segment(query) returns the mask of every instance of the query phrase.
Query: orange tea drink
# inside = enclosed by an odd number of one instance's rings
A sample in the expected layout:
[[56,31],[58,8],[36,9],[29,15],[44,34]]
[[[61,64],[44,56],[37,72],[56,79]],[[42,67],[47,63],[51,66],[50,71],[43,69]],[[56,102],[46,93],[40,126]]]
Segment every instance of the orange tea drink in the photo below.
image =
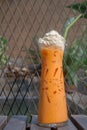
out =
[[[56,45],[49,40],[52,43],[48,45],[44,44],[45,45],[41,46],[40,51],[42,63],[41,79],[40,90],[39,104],[38,113],[38,120],[39,124],[48,126],[57,125],[59,124],[60,125],[66,122],[67,122],[68,118],[67,115],[66,98],[64,86],[64,81],[63,72],[62,63],[63,57],[64,47],[63,47]],[[54,34],[55,31],[52,31],[50,32]],[[52,36],[51,37],[52,39]],[[55,43],[55,40],[54,41]]]

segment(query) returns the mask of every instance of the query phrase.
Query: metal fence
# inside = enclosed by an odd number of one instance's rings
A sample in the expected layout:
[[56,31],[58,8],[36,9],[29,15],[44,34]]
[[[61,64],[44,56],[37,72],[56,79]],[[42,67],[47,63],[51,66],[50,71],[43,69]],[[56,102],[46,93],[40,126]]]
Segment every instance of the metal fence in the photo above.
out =
[[[83,0],[54,0],[0,0],[0,38],[1,38],[0,42],[3,46],[0,45],[0,57],[1,61],[0,77],[0,114],[14,115],[15,114],[26,114],[28,115],[33,114],[37,114],[37,107],[39,94],[39,90],[40,68],[40,63],[41,63],[36,42],[38,37],[41,37],[47,32],[54,29],[58,31],[61,35],[65,24],[68,19],[76,16],[77,14],[71,9],[66,8],[66,4],[67,5],[78,2],[83,2]],[[70,30],[68,34],[64,60],[64,67],[66,67],[64,72],[65,78],[65,84],[67,99],[68,109],[70,114],[73,113],[83,113],[87,114],[87,69],[86,65],[87,61],[86,62],[87,56],[87,30],[87,23],[86,19],[82,18],[77,22],[75,24]]]

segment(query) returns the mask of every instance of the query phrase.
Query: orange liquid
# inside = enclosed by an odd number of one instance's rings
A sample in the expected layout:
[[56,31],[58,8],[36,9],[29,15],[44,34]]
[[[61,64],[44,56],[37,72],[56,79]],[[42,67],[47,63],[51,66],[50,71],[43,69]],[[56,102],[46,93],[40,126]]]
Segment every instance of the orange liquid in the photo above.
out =
[[38,119],[39,123],[46,124],[44,123],[48,124],[59,123],[64,122],[68,120],[67,114],[66,99],[64,85],[63,71],[62,67],[63,51],[59,48],[53,46],[51,47],[45,47],[41,48],[41,52],[42,66],[41,78],[40,95],[39,102]]

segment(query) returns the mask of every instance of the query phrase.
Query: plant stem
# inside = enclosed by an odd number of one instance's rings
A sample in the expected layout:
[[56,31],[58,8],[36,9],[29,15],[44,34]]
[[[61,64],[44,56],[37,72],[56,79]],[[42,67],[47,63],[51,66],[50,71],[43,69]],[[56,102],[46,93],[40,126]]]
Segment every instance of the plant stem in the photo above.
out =
[[68,32],[71,27],[81,18],[82,14],[81,14],[77,16],[74,20],[66,29],[64,33],[64,37],[66,40]]

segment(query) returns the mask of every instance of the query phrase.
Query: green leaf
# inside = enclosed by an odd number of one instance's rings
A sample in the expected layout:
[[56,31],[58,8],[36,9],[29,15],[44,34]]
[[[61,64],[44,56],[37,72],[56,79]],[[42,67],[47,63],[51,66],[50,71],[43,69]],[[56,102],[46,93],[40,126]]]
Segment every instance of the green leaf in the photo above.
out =
[[0,67],[3,67],[7,62],[8,58],[6,54],[5,53],[7,49],[7,43],[8,43],[6,38],[5,38],[2,36],[0,36]]
[[87,18],[87,1],[85,1],[81,3],[76,3],[69,5],[65,6],[68,8],[71,8],[75,10],[75,11],[79,11],[78,12],[83,14],[83,16],[81,17]]
[[3,46],[7,45],[7,39],[1,36],[0,35],[0,40],[1,44],[5,45]]
[[87,57],[83,59],[83,65],[86,66],[87,66]]
[[65,32],[67,27],[75,20],[75,17],[74,17],[67,19],[67,20],[64,25],[63,27],[62,34],[63,36]]
[[35,55],[35,50],[30,49],[28,50],[31,55]]
[[66,64],[67,72],[68,70],[68,75],[66,77],[67,81],[71,87],[73,84],[77,87],[78,83],[79,80],[75,70],[74,69],[73,65],[71,68],[71,66],[67,66]]
[[65,6],[68,8],[71,8],[75,10],[79,10],[80,3],[77,3],[69,5]]
[[37,35],[35,35],[33,39],[34,43],[38,44],[36,43],[38,43],[38,39],[39,39]]

